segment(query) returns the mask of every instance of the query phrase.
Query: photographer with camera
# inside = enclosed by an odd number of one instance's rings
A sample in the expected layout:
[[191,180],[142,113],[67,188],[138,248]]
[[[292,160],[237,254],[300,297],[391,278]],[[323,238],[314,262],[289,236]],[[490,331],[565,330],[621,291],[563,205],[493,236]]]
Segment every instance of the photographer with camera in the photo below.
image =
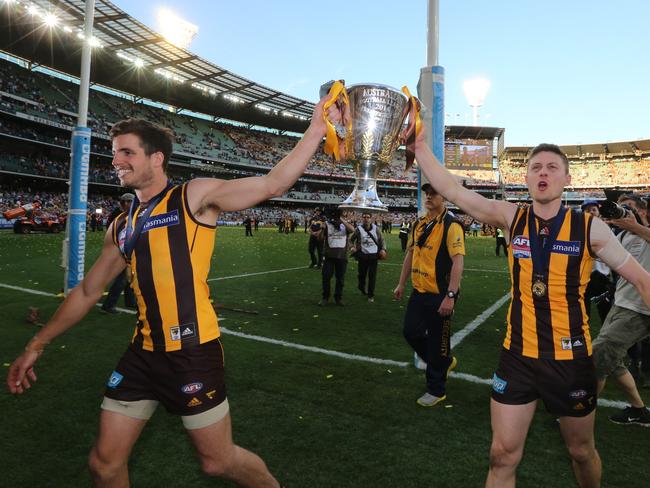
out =
[[[615,285],[610,268],[605,263],[598,259],[594,259],[592,270],[585,294],[585,304],[589,318],[591,318],[591,305],[593,301],[596,305],[601,324],[605,322],[607,316],[611,308]],[[599,209],[599,202],[596,200],[585,200],[581,206],[582,212],[591,214],[594,217],[601,217]]]
[[[382,233],[378,232],[377,225],[371,222],[371,213],[364,211],[362,214],[362,224],[357,226],[351,239],[354,251],[352,254],[358,261],[358,288],[362,294],[367,295],[369,303],[374,302],[374,294],[376,283],[378,260],[387,258],[386,248]],[[366,291],[366,278],[369,282]]]
[[331,291],[331,279],[334,274],[336,281],[334,295],[336,305],[343,306],[342,295],[344,284],[344,278],[347,267],[348,235],[354,232],[353,226],[342,219],[340,208],[331,208],[326,211],[326,221],[323,226],[323,250],[324,260],[322,268],[322,298],[319,303],[320,306],[328,305]]
[[[633,377],[623,362],[629,348],[650,336],[650,309],[632,284],[621,276],[617,282],[613,306],[593,345],[594,361],[598,378],[598,392],[603,390],[607,376],[613,375],[623,391],[631,406],[609,417],[612,422],[623,424],[638,424],[650,427],[650,414],[639,394]],[[620,197],[617,204],[610,201],[601,204],[600,211],[607,223],[622,230],[617,237],[623,246],[646,270],[650,270],[650,230],[647,219],[647,203],[637,195],[627,194]]]

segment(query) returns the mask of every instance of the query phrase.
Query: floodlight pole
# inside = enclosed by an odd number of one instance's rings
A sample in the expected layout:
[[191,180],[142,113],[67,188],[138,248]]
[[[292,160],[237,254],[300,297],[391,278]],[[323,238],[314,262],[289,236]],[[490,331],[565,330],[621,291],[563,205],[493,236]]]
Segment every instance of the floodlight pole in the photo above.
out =
[[[420,78],[418,84],[418,96],[423,103],[422,118],[426,132],[426,141],[439,161],[444,165],[444,68],[438,65],[439,33],[439,0],[428,0],[427,66],[421,69]],[[418,168],[418,210],[422,211],[424,207],[420,188],[423,182],[421,171]]]
[[87,202],[91,131],[87,126],[87,119],[90,77],[91,55],[92,48],[91,44],[94,14],[94,0],[85,0],[85,11],[84,36],[82,44],[78,106],[78,118],[77,125],[72,134],[68,213],[66,225],[66,236],[63,246],[64,266],[65,270],[64,285],[64,294],[67,295],[84,277]]

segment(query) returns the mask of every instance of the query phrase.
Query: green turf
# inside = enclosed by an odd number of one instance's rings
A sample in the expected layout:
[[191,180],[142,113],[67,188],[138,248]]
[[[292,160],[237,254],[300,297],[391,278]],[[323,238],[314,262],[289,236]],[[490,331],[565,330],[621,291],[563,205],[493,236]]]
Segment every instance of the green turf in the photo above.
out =
[[[296,267],[300,269],[209,282],[217,303],[258,313],[220,312],[222,328],[347,353],[410,363],[408,367],[378,365],[268,344],[226,334],[223,338],[235,441],[259,453],[287,487],[471,487],[483,485],[490,439],[489,387],[454,378],[448,383],[448,404],[425,410],[414,403],[425,387],[422,373],[410,367],[412,354],[400,335],[405,303],[392,300],[392,290],[398,279],[402,255],[396,233],[388,237],[390,260],[380,263],[375,304],[369,304],[356,289],[356,262],[349,263],[344,294],[346,307],[318,307],[321,272],[308,268],[307,237],[303,232],[286,235],[264,228],[253,238],[245,238],[243,228],[219,228],[211,279]],[[3,463],[0,487],[88,487],[85,462],[96,432],[103,386],[132,334],[133,315],[104,316],[93,310],[82,322],[50,346],[37,365],[38,383],[21,398],[0,393],[0,451]],[[232,485],[202,476],[179,420],[161,409],[153,417],[133,451],[130,467],[134,487],[199,487]],[[57,294],[61,287],[60,251],[62,236],[1,234],[0,239],[0,283]],[[606,421],[611,409],[601,408],[597,420],[597,444],[603,460],[603,487],[649,487],[647,462],[650,445],[647,428],[617,426]],[[463,282],[463,294],[453,321],[457,331],[508,292],[509,284],[505,259],[493,256],[493,238],[468,238],[467,269]],[[556,422],[540,408],[531,428],[523,462],[519,470],[519,487],[573,487],[575,483]],[[0,354],[5,370],[37,328],[25,322],[28,306],[38,306],[45,318],[55,310],[59,300],[0,287],[3,316]],[[505,305],[455,348],[460,362],[457,371],[485,378],[492,376],[504,330]],[[102,234],[88,233],[87,262],[92,262],[99,252]],[[605,398],[623,399],[614,387],[607,387]]]

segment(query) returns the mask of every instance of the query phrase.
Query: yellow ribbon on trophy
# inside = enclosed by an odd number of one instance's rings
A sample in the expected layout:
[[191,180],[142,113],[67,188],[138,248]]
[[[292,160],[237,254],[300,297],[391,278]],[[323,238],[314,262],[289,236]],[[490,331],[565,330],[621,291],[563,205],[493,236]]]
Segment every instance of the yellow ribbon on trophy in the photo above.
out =
[[404,137],[404,141],[406,148],[406,166],[405,171],[409,170],[415,160],[415,140],[422,130],[423,129],[420,115],[421,105],[420,101],[412,95],[406,86],[403,86],[402,91],[409,99],[409,112],[408,116],[409,120],[407,128]]
[[[330,97],[323,107],[323,118],[327,127],[326,138],[324,148],[325,154],[332,155],[337,162],[341,159],[339,144],[339,139],[334,124],[328,119],[328,110],[334,103],[339,103],[339,99],[341,99],[339,107],[343,116],[343,105],[349,105],[349,98],[344,85],[341,81],[335,81],[329,91],[328,96]],[[350,126],[347,131],[351,130]]]

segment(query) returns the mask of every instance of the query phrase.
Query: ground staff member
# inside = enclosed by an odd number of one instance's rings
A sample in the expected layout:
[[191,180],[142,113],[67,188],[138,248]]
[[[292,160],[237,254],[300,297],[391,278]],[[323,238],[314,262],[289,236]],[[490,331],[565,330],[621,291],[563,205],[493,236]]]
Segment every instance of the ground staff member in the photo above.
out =
[[446,398],[446,382],[449,371],[456,366],[456,358],[451,355],[450,346],[450,324],[462,277],[465,250],[464,243],[464,231],[461,223],[451,216],[445,207],[444,200],[430,184],[424,184],[421,189],[426,195],[425,206],[428,213],[415,223],[394,296],[398,300],[402,298],[407,278],[411,276],[413,291],[409,299],[404,321],[404,336],[417,355],[426,362],[426,381],[427,391],[416,401],[419,405],[427,407],[434,406]]
[[498,369],[494,376],[491,410],[493,436],[490,454],[490,464],[486,487],[515,487],[516,468],[522,457],[527,433],[535,411],[537,399],[541,398],[550,412],[560,418],[560,429],[570,454],[575,475],[581,488],[600,486],[601,464],[595,445],[593,431],[596,401],[596,381],[584,294],[592,268],[593,256],[598,257],[637,288],[646,304],[650,304],[650,275],[624,249],[604,222],[587,214],[562,207],[562,192],[571,182],[568,159],[557,145],[542,144],[532,149],[528,156],[526,181],[533,205],[521,208],[510,202],[487,199],[461,186],[452,174],[439,163],[425,142],[423,130],[416,141],[416,158],[422,171],[444,197],[478,220],[504,230],[511,246],[508,258],[512,283],[512,299],[508,314],[508,326]]
[[[128,459],[132,448],[159,401],[173,414],[181,415],[205,473],[229,479],[244,487],[279,487],[278,483],[258,456],[233,444],[229,411],[224,384],[223,358],[216,315],[209,299],[208,276],[214,243],[215,225],[219,212],[243,210],[287,191],[304,171],[326,132],[322,100],[315,108],[311,124],[296,147],[265,176],[226,180],[200,178],[176,187],[167,180],[166,169],[172,151],[173,133],[146,121],[134,119],[118,122],[111,131],[114,158],[112,164],[122,185],[134,189],[137,197],[128,214],[116,219],[107,232],[102,253],[84,279],[69,295],[50,320],[27,345],[26,350],[10,366],[7,383],[11,393],[22,393],[37,379],[33,367],[46,345],[83,318],[100,298],[106,285],[126,267],[131,273],[139,314],[133,341],[109,378],[102,408],[98,438],[88,460],[95,485],[105,487],[128,486]],[[329,116],[341,120],[331,109]]]

